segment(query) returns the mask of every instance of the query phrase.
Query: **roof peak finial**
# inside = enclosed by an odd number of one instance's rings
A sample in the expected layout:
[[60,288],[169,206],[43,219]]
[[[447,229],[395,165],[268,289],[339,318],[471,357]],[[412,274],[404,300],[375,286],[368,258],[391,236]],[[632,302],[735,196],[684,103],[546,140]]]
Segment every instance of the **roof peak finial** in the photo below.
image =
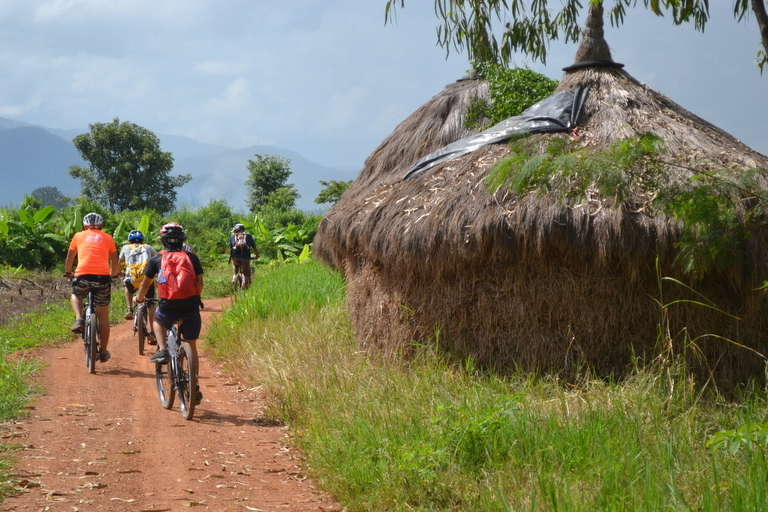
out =
[[590,4],[582,40],[576,53],[574,64],[564,69],[566,71],[571,71],[587,67],[623,67],[623,64],[615,63],[612,58],[610,48],[607,43],[604,36],[604,25],[603,16],[604,10],[601,2]]

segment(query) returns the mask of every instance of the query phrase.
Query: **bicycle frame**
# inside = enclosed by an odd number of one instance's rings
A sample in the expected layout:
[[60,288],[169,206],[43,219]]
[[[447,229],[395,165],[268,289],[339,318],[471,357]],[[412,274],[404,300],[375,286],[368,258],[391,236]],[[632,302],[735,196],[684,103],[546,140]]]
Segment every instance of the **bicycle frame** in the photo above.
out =
[[100,341],[99,324],[93,299],[93,292],[89,290],[87,298],[87,304],[84,305],[84,316],[85,324],[82,332],[82,336],[84,343],[86,366],[91,374],[95,373],[95,362],[98,357],[100,350]]
[[138,334],[138,343],[139,355],[144,355],[144,345],[146,336],[151,330],[147,330],[148,322],[148,308],[152,307],[157,304],[158,300],[155,298],[147,298],[144,302],[136,305],[136,309],[134,317],[133,330],[134,334]]

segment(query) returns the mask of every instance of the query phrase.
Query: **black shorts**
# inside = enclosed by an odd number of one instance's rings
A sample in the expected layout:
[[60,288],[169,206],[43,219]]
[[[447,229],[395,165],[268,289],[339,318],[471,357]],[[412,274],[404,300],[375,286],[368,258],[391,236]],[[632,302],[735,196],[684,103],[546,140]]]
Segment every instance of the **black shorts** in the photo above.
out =
[[[129,293],[134,294],[138,291],[137,289],[130,280],[131,279],[126,279],[124,282],[125,287]],[[146,298],[150,298],[151,299],[155,298],[155,291],[156,285],[153,281],[153,283],[148,290],[146,294]]]
[[173,309],[165,308],[161,306],[156,313],[155,319],[166,329],[170,329],[178,319],[185,319],[181,327],[181,333],[184,339],[190,340],[194,340],[198,339],[201,331],[201,318],[198,305],[192,308],[182,309]]

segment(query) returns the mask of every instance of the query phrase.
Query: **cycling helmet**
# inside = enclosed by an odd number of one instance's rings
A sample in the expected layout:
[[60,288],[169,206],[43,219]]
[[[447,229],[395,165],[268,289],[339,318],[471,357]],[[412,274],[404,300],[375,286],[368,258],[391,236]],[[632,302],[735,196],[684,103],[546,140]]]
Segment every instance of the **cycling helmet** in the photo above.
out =
[[132,243],[143,243],[144,241],[144,236],[142,232],[137,230],[134,230],[129,233],[128,237],[128,241]]
[[245,227],[243,224],[239,223],[233,227],[233,232],[237,233],[245,231]]
[[85,215],[83,219],[83,224],[86,228],[90,227],[101,228],[104,224],[103,218],[100,214],[92,212]]
[[162,226],[160,230],[160,235],[163,245],[172,248],[181,248],[183,242],[186,238],[186,235],[183,230],[182,226],[175,222],[171,222]]

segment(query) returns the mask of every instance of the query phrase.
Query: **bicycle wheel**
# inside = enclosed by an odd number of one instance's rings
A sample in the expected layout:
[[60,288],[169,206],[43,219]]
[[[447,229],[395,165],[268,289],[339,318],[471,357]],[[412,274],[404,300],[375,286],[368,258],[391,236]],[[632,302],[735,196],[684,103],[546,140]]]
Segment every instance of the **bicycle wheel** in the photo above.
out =
[[147,309],[144,305],[139,305],[136,312],[137,322],[138,346],[139,355],[144,355],[144,351],[145,341],[147,330]]
[[86,350],[86,360],[89,373],[94,375],[95,371],[95,363],[98,356],[98,345],[97,338],[98,324],[96,315],[93,311],[87,316],[87,320],[85,328],[86,334],[86,340],[85,344]]
[[196,405],[197,385],[197,377],[194,370],[196,366],[197,355],[189,343],[183,341],[179,348],[178,363],[178,374],[175,380],[179,389],[179,399],[181,412],[183,417],[188,420],[192,419]]
[[165,364],[155,363],[156,382],[159,400],[162,406],[166,409],[172,408],[174,402],[175,392],[173,381],[173,370],[170,362]]

